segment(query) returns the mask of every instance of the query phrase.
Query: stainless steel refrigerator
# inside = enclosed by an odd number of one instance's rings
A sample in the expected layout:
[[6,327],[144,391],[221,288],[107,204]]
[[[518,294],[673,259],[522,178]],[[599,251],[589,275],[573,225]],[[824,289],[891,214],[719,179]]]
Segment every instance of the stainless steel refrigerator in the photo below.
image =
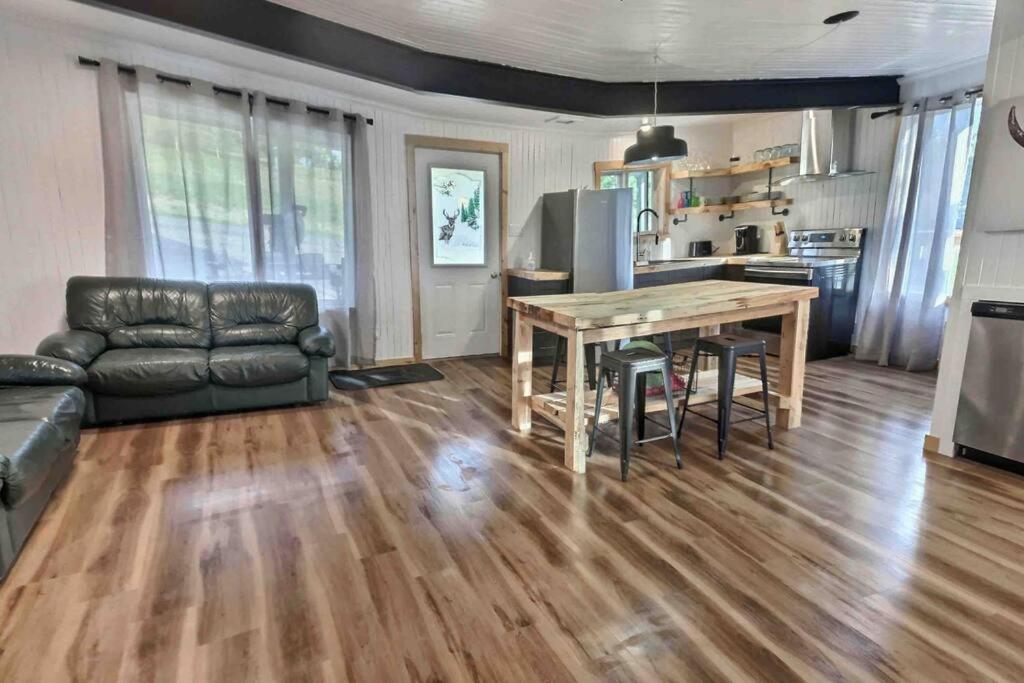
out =
[[632,230],[631,226],[632,197],[629,189],[599,190],[573,190],[543,195],[540,267],[546,269],[571,272],[572,291],[578,293],[628,290],[633,288]]

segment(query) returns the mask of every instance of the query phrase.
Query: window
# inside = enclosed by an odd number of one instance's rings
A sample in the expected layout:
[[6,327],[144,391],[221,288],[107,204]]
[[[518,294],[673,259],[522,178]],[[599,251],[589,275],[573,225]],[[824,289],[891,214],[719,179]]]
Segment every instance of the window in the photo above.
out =
[[338,116],[307,112],[305,107],[290,107],[270,102],[259,93],[250,98],[207,92],[170,83],[140,83],[139,92],[140,123],[137,131],[144,164],[148,221],[143,233],[147,275],[203,281],[254,280],[304,282],[314,287],[323,308],[333,308],[352,287],[352,269],[344,262],[351,251],[352,189],[350,124]]
[[951,181],[950,202],[954,212],[954,231],[947,239],[943,255],[943,270],[945,278],[943,301],[951,295],[957,266],[967,208],[969,191],[972,174],[980,124],[983,98],[978,95],[971,106],[970,121],[969,126],[958,132],[954,146],[955,155]]
[[[627,188],[631,190],[632,196],[632,214],[634,218],[644,209],[656,207],[657,170],[618,170],[602,172],[600,178],[600,189],[614,189]],[[641,219],[640,228],[644,231],[653,231],[658,229],[657,221],[652,214],[645,214]]]
[[208,281],[254,279],[253,247],[249,216],[249,184],[247,179],[244,143],[247,120],[241,115],[237,100],[233,102],[223,96],[209,99],[182,92],[182,101],[167,96],[169,88],[182,88],[168,84],[139,88],[142,107],[141,128],[150,214],[150,230],[144,237],[148,246],[147,273],[175,279],[194,279]]

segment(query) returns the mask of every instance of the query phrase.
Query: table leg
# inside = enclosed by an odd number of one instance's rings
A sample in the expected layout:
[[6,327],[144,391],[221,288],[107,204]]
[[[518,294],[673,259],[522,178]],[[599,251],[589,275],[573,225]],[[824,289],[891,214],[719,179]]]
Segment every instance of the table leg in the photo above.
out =
[[585,429],[584,398],[587,387],[585,380],[585,355],[582,332],[571,332],[567,339],[567,393],[565,421],[564,465],[575,472],[584,473],[586,468],[587,435]]
[[782,316],[782,322],[779,364],[779,382],[778,393],[788,407],[781,407],[777,410],[776,419],[777,426],[786,429],[793,429],[799,427],[801,423],[810,302],[804,299],[795,303],[793,312]]
[[514,332],[512,356],[512,394],[511,417],[512,426],[522,432],[530,431],[532,424],[532,408],[531,404],[533,361],[533,327],[529,319],[523,317],[519,311],[513,311],[513,322]]

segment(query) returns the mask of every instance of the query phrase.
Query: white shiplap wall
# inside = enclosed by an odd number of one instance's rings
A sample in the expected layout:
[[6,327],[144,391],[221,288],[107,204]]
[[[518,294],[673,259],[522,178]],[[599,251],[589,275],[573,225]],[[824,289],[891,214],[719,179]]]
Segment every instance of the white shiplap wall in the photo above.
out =
[[[252,88],[361,113],[374,118],[372,165],[376,225],[375,266],[378,303],[378,354],[381,359],[412,355],[411,304],[404,139],[409,133],[508,142],[511,150],[510,221],[514,234],[526,223],[540,193],[592,184],[592,161],[608,157],[609,144],[606,135],[495,126],[420,116],[349,97],[341,92],[268,75],[262,68],[277,59],[257,52],[262,71],[258,72],[125,40],[112,40],[84,29],[33,21],[7,20],[0,15],[0,194],[0,275],[3,289],[0,301],[0,352],[29,352],[44,335],[59,328],[63,320],[63,284],[71,274],[102,274],[104,269],[102,172],[95,71],[75,65],[76,55],[83,54],[148,65],[175,73]],[[525,259],[526,251],[517,248],[514,258]],[[225,51],[245,49],[222,44]],[[154,31],[172,32],[170,28],[154,27]],[[520,238],[529,243],[529,231]]]
[[[762,225],[763,247],[768,249],[767,228],[782,220],[788,230],[810,228],[864,227],[876,231],[881,228],[885,210],[899,121],[894,116],[871,121],[870,114],[873,110],[859,110],[854,156],[856,168],[873,172],[866,175],[808,184],[791,184],[781,189],[794,200],[788,217],[773,217],[768,209],[739,212],[733,220],[719,222],[716,215],[690,216],[687,223],[671,227],[672,251],[676,256],[684,255],[690,240],[710,239],[726,254],[733,250],[733,227],[744,224]],[[676,132],[691,142],[691,154],[707,156],[714,166],[726,166],[731,156],[739,156],[742,164],[752,162],[754,150],[800,141],[801,115],[798,111],[750,117],[726,126],[704,126]],[[748,192],[767,183],[767,173],[743,177],[742,184],[736,178],[695,179],[694,192],[706,196]],[[630,139],[618,137],[612,141],[612,151],[618,155]],[[793,166],[776,171],[775,180],[798,171]],[[687,188],[686,183],[677,181],[674,185],[675,192]]]
[[[412,354],[411,303],[404,139],[409,133],[508,142],[511,151],[510,214],[513,266],[521,266],[530,250],[538,252],[539,198],[545,192],[592,185],[592,161],[619,157],[633,137],[523,127],[493,125],[418,114],[348,93],[345,79],[286,59],[147,22],[139,34],[113,35],[67,23],[3,16],[0,6],[0,231],[0,276],[4,285],[0,306],[0,352],[29,352],[41,337],[62,325],[64,281],[73,273],[100,274],[104,270],[102,181],[95,71],[75,65],[77,54],[111,58],[363,113],[374,118],[372,168],[375,183],[377,324],[379,358],[403,358]],[[874,176],[799,188],[788,227],[878,225],[891,166],[893,118],[866,124],[870,132],[857,146],[867,168],[882,171]],[[797,140],[800,117],[785,113],[732,123],[678,127],[693,151],[724,165],[733,151],[748,159],[754,149]],[[684,254],[690,239],[712,239],[729,250],[732,226],[741,222],[773,223],[766,211],[753,211],[721,224],[715,216],[691,217],[689,223],[671,228],[672,242],[664,245],[662,255]],[[304,72],[316,77],[315,85],[301,77]]]
[[[970,309],[972,302],[981,299],[1024,301],[1024,233],[988,233],[975,229],[975,215],[979,209],[972,203],[978,194],[977,179],[985,176],[986,159],[983,152],[983,140],[979,140],[971,193],[969,199],[958,271],[949,307],[949,318],[946,324],[930,433],[939,439],[941,452],[951,456],[953,449],[952,436],[971,320]],[[988,128],[986,118],[992,109],[1009,99],[1024,96],[1024,2],[998,2],[985,81],[984,105],[980,135],[997,134],[1006,135],[1005,122]],[[1004,182],[1019,186],[1022,180],[1018,175],[1007,175]],[[1019,216],[1007,215],[1007,225],[1020,225]]]
[[0,352],[31,351],[42,336],[57,329],[63,317],[62,283],[72,274],[101,274],[104,268],[102,182],[95,80],[82,77],[55,37],[21,29],[10,23],[0,23],[0,283]]
[[[813,183],[794,183],[779,189],[794,200],[789,216],[783,219],[787,229],[859,227],[878,229],[883,221],[899,121],[893,116],[871,121],[870,114],[873,110],[863,109],[857,111],[854,165],[859,169],[873,172],[866,175]],[[752,161],[755,149],[800,142],[801,116],[800,112],[787,112],[738,123],[733,128],[733,154],[741,157],[743,164]],[[749,222],[772,223],[769,210],[749,212]],[[798,167],[792,166],[775,173],[776,179],[795,173]],[[751,182],[763,185],[767,180],[766,173]]]

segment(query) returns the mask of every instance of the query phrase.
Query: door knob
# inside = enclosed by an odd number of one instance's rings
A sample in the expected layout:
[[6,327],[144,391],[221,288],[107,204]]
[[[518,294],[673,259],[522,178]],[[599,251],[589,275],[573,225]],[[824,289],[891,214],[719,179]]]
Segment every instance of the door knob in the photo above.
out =
[[499,277],[499,273],[498,272],[494,272],[490,274],[490,278],[492,279],[496,279]]

